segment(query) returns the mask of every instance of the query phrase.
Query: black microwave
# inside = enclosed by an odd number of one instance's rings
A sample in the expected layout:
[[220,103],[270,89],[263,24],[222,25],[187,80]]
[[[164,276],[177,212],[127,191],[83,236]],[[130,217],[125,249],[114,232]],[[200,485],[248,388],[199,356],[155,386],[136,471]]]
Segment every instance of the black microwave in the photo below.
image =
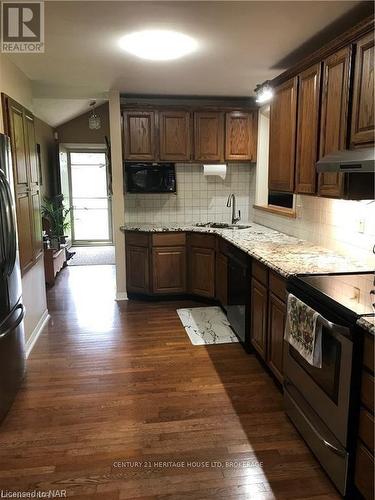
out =
[[130,193],[176,193],[176,184],[175,165],[172,163],[140,163],[126,162],[125,165],[126,191]]

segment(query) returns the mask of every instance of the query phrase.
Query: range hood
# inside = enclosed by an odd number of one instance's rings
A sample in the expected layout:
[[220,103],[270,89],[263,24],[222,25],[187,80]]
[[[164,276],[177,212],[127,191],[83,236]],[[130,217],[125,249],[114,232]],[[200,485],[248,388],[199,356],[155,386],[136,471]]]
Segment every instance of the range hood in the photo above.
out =
[[327,155],[320,159],[316,164],[317,172],[340,172],[355,173],[369,172],[374,173],[375,169],[375,149],[373,148],[366,148],[355,150],[345,150],[336,152],[336,153]]

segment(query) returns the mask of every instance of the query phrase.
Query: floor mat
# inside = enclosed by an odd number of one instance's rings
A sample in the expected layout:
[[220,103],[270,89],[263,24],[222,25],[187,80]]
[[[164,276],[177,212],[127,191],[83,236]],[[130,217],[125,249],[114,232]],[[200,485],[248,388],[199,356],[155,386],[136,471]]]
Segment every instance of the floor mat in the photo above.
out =
[[76,252],[74,256],[68,261],[68,265],[75,266],[100,265],[115,265],[115,257],[114,246],[97,246],[95,247],[71,247],[68,251]]
[[177,313],[193,345],[204,345],[213,344],[234,343],[239,341],[231,328],[226,316],[220,307],[213,307],[204,307],[177,309]]

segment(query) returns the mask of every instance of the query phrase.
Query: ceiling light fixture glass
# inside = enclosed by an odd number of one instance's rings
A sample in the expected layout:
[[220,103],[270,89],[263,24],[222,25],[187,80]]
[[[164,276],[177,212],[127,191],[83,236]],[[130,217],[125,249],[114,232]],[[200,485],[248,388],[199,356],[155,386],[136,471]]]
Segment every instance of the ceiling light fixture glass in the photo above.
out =
[[263,104],[269,101],[273,98],[274,94],[274,92],[271,86],[269,81],[267,81],[262,84],[257,85],[254,91],[255,91],[256,98],[256,102],[260,104]]
[[90,106],[92,109],[89,115],[88,121],[89,129],[92,130],[97,130],[101,128],[101,120],[100,116],[96,114],[95,108],[96,104],[96,101],[90,101]]
[[189,36],[179,32],[164,30],[146,30],[132,33],[125,36],[119,40],[119,46],[125,51],[142,59],[157,61],[164,61],[177,59],[187,55],[195,51],[197,47],[197,42]]

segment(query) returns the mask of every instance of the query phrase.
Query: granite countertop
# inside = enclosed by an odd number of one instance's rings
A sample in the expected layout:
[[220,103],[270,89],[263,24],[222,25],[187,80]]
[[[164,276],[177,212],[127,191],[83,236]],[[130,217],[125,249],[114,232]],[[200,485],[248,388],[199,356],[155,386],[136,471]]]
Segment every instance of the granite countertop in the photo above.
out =
[[375,317],[368,316],[366,317],[361,317],[357,322],[358,326],[359,326],[364,330],[375,336]]
[[[158,232],[168,232],[179,231],[200,232],[220,235],[226,240],[286,278],[298,274],[310,274],[344,272],[363,272],[371,270],[361,262],[338,254],[332,251],[309,242],[305,240],[296,238],[258,224],[249,222],[250,228],[237,230],[213,228],[182,224],[183,225],[149,224],[127,223],[119,229],[123,231]],[[358,320],[358,326],[375,335],[375,319],[370,317],[363,317]]]

